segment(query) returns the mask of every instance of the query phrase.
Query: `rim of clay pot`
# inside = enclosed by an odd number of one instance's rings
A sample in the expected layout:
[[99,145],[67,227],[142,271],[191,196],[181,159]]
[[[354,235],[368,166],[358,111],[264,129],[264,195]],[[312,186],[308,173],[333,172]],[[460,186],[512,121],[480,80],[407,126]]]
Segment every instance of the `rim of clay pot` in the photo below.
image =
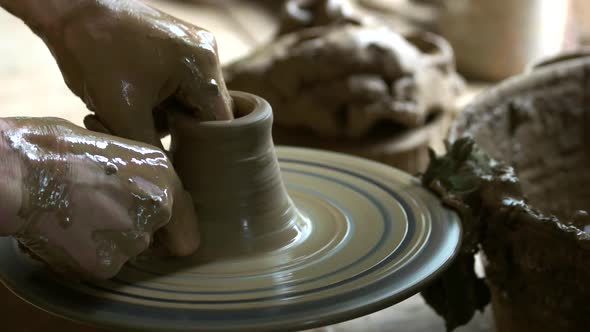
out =
[[233,128],[248,127],[256,125],[260,122],[267,120],[272,122],[273,117],[272,112],[267,112],[271,107],[269,103],[264,99],[256,95],[239,91],[229,91],[234,103],[234,114],[235,118],[231,120],[207,121],[196,122],[191,115],[183,113],[178,113],[174,114],[176,126],[183,128],[191,127],[200,130],[205,130],[208,128],[216,130],[220,128]]
[[[418,48],[424,54],[423,56],[435,66],[439,66],[443,69],[454,69],[455,63],[453,48],[447,40],[441,36],[431,32],[421,30],[417,30],[403,35],[410,43]],[[445,66],[451,66],[448,68]]]
[[525,72],[530,72],[542,67],[550,66],[568,61],[590,57],[590,47],[584,47],[586,48],[577,49],[572,51],[560,53],[560,54],[543,58],[537,61],[534,61],[527,66]]
[[475,123],[484,123],[481,117],[490,110],[498,106],[499,102],[503,100],[507,100],[528,91],[535,90],[545,85],[549,86],[556,81],[571,78],[578,77],[582,80],[590,75],[590,57],[582,57],[554,64],[544,67],[539,67],[531,72],[526,72],[507,79],[503,81],[496,86],[488,89],[477,96],[466,106],[464,110],[451,125],[448,136],[448,139],[452,142],[460,138],[468,126],[472,131]]
[[[469,132],[478,132],[482,126],[486,126],[487,120],[496,115],[494,111],[501,105],[516,97],[544,87],[554,87],[559,82],[566,80],[577,80],[584,83],[590,75],[590,57],[584,57],[553,64],[545,67],[539,67],[531,72],[522,74],[505,80],[498,85],[483,92],[471,102],[452,124],[447,139],[452,143],[465,136],[471,136]],[[554,218],[560,225],[567,225],[568,217],[557,218],[547,211],[541,210],[533,203],[526,203],[532,209],[528,212],[536,220]],[[578,234],[578,230],[583,231],[575,227],[562,227],[560,230],[573,235]],[[502,158],[497,159],[502,162]]]

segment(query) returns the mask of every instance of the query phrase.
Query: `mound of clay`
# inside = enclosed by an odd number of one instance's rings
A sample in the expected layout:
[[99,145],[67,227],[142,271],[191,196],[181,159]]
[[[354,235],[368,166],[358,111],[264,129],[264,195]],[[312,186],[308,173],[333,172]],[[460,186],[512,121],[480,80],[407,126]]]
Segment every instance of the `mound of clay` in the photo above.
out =
[[319,137],[359,138],[368,136],[379,123],[386,122],[399,126],[397,132],[424,126],[432,114],[449,109],[461,89],[461,81],[455,73],[453,55],[447,43],[439,37],[428,34],[402,36],[384,25],[367,23],[353,17],[346,10],[343,1],[287,1],[280,32],[275,40],[257,50],[253,54],[226,67],[224,72],[229,89],[254,93],[268,100],[274,109],[276,127],[283,128],[309,129]]

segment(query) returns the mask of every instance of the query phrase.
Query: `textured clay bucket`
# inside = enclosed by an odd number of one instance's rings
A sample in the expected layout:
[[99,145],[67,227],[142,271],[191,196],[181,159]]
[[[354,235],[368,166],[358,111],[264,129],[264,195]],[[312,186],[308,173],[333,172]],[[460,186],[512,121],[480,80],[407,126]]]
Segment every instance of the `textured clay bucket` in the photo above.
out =
[[588,331],[590,324],[590,249],[589,242],[590,218],[579,210],[590,210],[590,79],[590,58],[570,59],[566,61],[546,61],[543,66],[523,75],[508,80],[477,98],[456,121],[450,132],[450,142],[466,135],[471,136],[482,149],[493,158],[513,166],[521,183],[528,205],[534,213],[506,213],[504,220],[485,221],[486,229],[482,244],[486,260],[485,267],[487,280],[492,292],[492,303],[498,331]]

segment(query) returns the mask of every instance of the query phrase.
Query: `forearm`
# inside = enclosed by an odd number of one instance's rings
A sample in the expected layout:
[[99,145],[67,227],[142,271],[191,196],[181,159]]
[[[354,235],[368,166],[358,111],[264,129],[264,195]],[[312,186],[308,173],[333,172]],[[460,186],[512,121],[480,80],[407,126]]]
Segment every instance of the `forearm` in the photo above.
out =
[[48,29],[54,28],[60,25],[63,20],[79,7],[86,4],[96,2],[96,0],[0,0],[0,6],[21,19],[34,31],[39,34]]

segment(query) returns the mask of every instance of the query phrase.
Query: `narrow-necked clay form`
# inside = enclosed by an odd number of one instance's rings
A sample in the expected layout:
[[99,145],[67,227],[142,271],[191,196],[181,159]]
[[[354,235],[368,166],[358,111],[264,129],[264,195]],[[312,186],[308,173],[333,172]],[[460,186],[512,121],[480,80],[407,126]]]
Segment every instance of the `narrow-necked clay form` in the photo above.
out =
[[202,246],[198,254],[206,257],[217,256],[250,255],[256,252],[276,249],[290,244],[304,237],[305,221],[299,215],[287,193],[280,174],[280,170],[271,136],[272,112],[269,104],[261,98],[247,93],[231,92],[235,105],[236,120],[200,122],[188,115],[177,113],[171,119],[172,144],[171,149],[175,167],[187,191],[191,193],[194,201],[202,233]]

